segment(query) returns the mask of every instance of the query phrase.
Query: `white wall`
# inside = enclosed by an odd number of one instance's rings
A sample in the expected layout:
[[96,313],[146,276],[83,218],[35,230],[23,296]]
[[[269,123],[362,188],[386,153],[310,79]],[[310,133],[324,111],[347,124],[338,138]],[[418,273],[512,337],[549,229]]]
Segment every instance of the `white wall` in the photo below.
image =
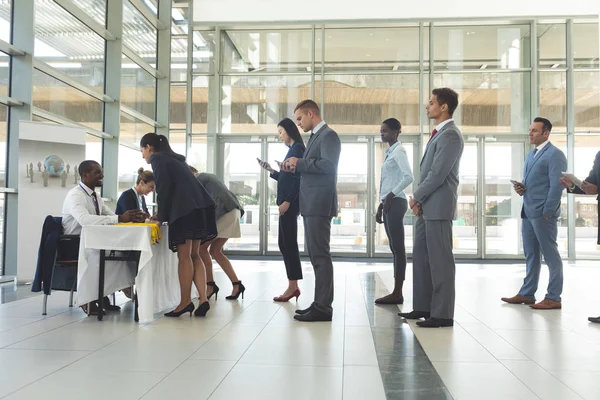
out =
[[273,24],[279,24],[283,21],[305,22],[350,20],[421,19],[449,19],[515,17],[587,16],[598,16],[600,12],[600,1],[596,0],[510,0],[496,1],[474,0],[440,0],[418,1],[380,0],[302,0],[298,1],[284,0],[194,0],[194,21],[202,23],[269,22]]

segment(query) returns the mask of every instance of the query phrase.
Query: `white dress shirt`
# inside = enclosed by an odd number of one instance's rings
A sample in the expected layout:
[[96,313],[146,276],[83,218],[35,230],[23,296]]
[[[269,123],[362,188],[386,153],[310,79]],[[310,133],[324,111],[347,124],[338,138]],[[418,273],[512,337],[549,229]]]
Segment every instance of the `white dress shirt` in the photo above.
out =
[[437,131],[438,132],[446,125],[454,121],[453,118],[451,118],[449,119],[444,121],[437,125],[437,127],[435,128]]
[[135,186],[131,188],[132,189],[136,195],[138,208],[139,210],[143,210],[142,207],[142,205],[141,194],[136,191]]
[[62,215],[62,221],[63,231],[65,235],[80,235],[82,227],[86,225],[105,225],[118,223],[118,216],[104,204],[100,195],[97,195],[98,206],[101,215],[96,215],[96,210],[92,196],[92,190],[82,183],[70,190],[65,199],[63,204]]
[[413,177],[406,151],[399,141],[386,150],[386,156],[381,168],[380,195],[380,200],[384,201],[387,196],[390,192],[397,198],[407,198],[403,191],[413,182]]
[[539,155],[541,151],[549,142],[549,140],[547,140],[538,146],[536,148],[537,151],[535,152],[534,157],[535,158]]
[[322,121],[313,128],[312,133],[316,134],[326,123],[326,122],[322,120]]

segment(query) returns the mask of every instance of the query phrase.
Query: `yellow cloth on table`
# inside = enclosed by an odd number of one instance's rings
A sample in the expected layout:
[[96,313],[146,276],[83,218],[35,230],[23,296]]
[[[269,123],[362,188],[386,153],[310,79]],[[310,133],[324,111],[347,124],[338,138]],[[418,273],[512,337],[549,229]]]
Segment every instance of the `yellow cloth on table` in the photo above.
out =
[[162,235],[161,231],[160,226],[152,223],[118,223],[120,224],[115,224],[115,226],[148,226],[152,228],[151,236],[151,240],[153,245],[157,243],[162,239]]

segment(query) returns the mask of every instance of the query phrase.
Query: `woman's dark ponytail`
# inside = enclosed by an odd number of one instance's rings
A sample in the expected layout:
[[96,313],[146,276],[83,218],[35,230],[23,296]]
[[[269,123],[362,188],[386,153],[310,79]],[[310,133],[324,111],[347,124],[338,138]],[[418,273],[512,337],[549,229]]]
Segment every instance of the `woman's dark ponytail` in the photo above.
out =
[[184,156],[174,152],[170,146],[169,142],[166,136],[162,135],[158,135],[155,133],[146,133],[142,138],[140,142],[140,147],[145,147],[149,145],[154,148],[154,152],[161,152],[166,153],[175,157],[180,161],[186,161]]

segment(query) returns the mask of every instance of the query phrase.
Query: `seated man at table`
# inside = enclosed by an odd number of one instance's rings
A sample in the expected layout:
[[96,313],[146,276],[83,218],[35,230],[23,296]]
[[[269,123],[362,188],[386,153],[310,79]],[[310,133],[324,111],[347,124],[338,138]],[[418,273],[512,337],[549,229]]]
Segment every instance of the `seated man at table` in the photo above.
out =
[[[70,190],[65,199],[62,211],[62,217],[63,233],[66,235],[80,235],[82,230],[82,226],[91,225],[105,225],[114,224],[122,222],[144,222],[147,215],[140,210],[130,210],[118,216],[113,213],[109,208],[105,206],[101,197],[94,191],[98,187],[102,187],[103,181],[103,170],[98,162],[90,160],[85,160],[79,166],[78,171],[81,178],[81,183]],[[103,300],[103,308],[107,310],[120,310],[120,307],[111,304],[107,296]],[[99,305],[96,303],[92,303],[90,314],[97,313]]]

